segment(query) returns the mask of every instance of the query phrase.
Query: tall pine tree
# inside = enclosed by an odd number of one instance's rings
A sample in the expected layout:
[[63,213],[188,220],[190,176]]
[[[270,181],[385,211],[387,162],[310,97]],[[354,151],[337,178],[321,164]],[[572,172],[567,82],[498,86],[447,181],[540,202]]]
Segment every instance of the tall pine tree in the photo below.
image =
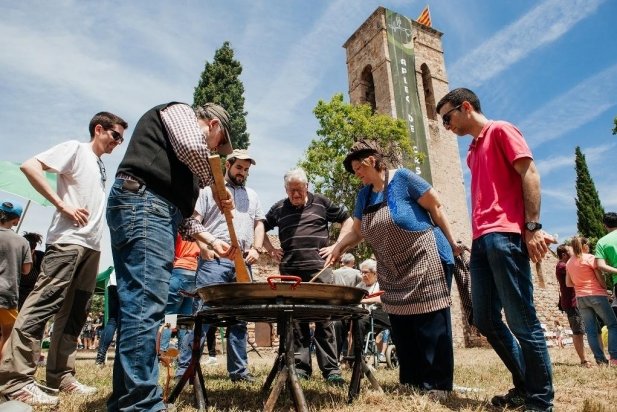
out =
[[209,102],[220,104],[230,113],[231,123],[232,144],[235,149],[246,149],[249,145],[249,135],[246,129],[246,118],[247,113],[244,109],[244,87],[239,78],[242,72],[242,66],[234,57],[234,52],[227,40],[221,48],[216,51],[212,63],[206,62],[198,84],[194,92],[194,107]]
[[576,189],[577,196],[575,200],[577,208],[577,225],[578,233],[585,237],[598,239],[606,234],[603,224],[603,220],[604,210],[600,202],[599,196],[589,172],[584,154],[583,155],[578,145],[575,150]]

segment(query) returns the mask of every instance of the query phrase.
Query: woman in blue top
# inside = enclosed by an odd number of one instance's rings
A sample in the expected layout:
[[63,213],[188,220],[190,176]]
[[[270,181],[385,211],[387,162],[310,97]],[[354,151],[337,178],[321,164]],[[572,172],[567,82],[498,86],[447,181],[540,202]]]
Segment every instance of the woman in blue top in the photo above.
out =
[[453,354],[450,309],[450,287],[455,254],[461,253],[459,247],[454,240],[436,191],[423,179],[407,169],[401,168],[389,170],[383,161],[383,153],[376,141],[360,140],[354,144],[344,161],[345,169],[360,178],[365,185],[358,194],[354,214],[353,230],[337,243],[326,265],[336,261],[341,254],[364,239],[370,244],[376,256],[378,280],[384,293],[381,297],[383,308],[389,315],[392,327],[391,335],[399,356],[400,372],[399,379],[401,384],[408,384],[437,398],[444,399],[453,388]]

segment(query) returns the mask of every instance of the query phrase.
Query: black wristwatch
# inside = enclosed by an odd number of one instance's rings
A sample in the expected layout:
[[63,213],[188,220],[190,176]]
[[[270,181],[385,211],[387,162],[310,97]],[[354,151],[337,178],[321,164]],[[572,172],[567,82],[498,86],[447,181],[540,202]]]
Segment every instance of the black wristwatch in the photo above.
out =
[[525,223],[525,227],[527,230],[532,232],[535,231],[542,229],[542,224],[538,223],[540,222],[536,222],[530,221],[532,222],[527,222]]

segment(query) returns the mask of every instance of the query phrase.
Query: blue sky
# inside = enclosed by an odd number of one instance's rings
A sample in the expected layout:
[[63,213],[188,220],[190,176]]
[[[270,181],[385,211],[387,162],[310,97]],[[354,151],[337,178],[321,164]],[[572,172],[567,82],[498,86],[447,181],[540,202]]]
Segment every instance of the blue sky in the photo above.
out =
[[[94,113],[103,110],[115,112],[129,122],[128,136],[142,112],[157,104],[173,100],[191,102],[194,89],[205,64],[224,41],[230,41],[243,70],[250,149],[257,161],[248,183],[259,192],[265,210],[284,195],[282,175],[299,161],[318,127],[312,111],[319,99],[328,100],[336,93],[348,91],[344,43],[379,5],[415,19],[427,1],[320,0],[180,1],[137,0],[133,1],[107,1],[1,2],[0,38],[4,39],[0,55],[0,119],[1,160],[21,162],[35,154],[68,139],[88,140],[87,124]],[[576,232],[574,148],[580,144],[606,211],[617,211],[617,192],[609,163],[617,157],[617,136],[611,135],[612,120],[617,114],[617,33],[614,22],[617,13],[617,2],[608,0],[481,1],[463,0],[456,1],[429,1],[434,28],[444,33],[443,45],[450,88],[468,87],[476,91],[489,118],[512,121],[527,137],[543,179],[542,220],[546,229],[564,239]],[[33,205],[20,230],[46,232],[51,218],[51,209]],[[114,173],[126,147],[103,158],[109,174]],[[112,263],[107,231],[104,238],[101,269]],[[463,157],[471,138],[458,139]],[[469,188],[469,173],[464,166],[465,180]]]

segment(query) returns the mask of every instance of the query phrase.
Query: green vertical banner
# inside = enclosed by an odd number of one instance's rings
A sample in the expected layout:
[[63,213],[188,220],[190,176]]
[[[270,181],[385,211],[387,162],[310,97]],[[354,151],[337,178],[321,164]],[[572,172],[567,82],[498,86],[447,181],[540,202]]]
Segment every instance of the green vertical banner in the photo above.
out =
[[412,34],[412,23],[408,18],[399,14],[386,9],[386,19],[388,46],[396,112],[397,118],[404,120],[407,125],[414,149],[425,154],[424,162],[414,159],[416,173],[420,175],[430,183],[432,183],[426,135],[416,79],[414,50]]

